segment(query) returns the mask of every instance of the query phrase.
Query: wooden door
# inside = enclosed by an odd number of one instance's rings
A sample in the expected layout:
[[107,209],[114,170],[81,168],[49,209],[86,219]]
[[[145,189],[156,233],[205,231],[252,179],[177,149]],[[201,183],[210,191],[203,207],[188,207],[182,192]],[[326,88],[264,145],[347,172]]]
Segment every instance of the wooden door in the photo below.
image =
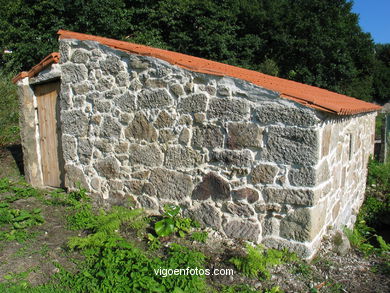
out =
[[37,98],[37,105],[39,129],[41,164],[43,175],[44,185],[48,186],[59,187],[63,185],[62,175],[63,176],[61,159],[59,155],[61,154],[60,147],[58,143],[60,136],[60,129],[58,121],[59,115],[59,102],[58,98],[60,87],[60,81],[53,82],[35,86],[35,94]]

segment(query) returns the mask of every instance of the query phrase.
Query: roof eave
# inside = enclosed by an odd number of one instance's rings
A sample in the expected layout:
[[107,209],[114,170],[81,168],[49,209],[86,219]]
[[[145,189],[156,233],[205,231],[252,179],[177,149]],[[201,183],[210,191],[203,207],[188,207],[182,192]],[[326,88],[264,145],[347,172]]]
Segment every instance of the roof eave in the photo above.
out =
[[25,71],[21,72],[12,79],[12,83],[16,83],[20,80],[26,77],[30,78],[36,75],[43,70],[49,66],[54,63],[58,63],[60,59],[60,53],[56,52],[53,52],[47,56],[39,63],[33,67],[29,71]]

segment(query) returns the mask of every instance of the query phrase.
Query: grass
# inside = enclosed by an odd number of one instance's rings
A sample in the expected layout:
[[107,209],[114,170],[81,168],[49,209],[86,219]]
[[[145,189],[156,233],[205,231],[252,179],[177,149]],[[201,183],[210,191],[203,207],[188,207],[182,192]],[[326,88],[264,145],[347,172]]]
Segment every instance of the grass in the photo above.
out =
[[12,74],[6,74],[0,71],[0,146],[4,145],[15,144],[20,140],[19,135],[19,109],[17,91],[17,87],[11,82]]

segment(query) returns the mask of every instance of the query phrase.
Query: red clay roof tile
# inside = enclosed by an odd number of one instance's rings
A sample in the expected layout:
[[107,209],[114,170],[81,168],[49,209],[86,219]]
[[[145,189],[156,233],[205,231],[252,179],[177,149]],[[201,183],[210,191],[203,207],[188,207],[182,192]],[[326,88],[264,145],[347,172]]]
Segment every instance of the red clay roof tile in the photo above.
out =
[[60,54],[57,52],[53,52],[44,58],[41,62],[36,65],[30,70],[28,72],[24,71],[15,76],[12,80],[13,84],[20,80],[26,77],[33,77],[51,64],[54,63],[58,63],[60,58]]
[[[316,87],[268,75],[258,72],[229,65],[180,53],[165,50],[107,38],[63,30],[58,31],[60,39],[66,39],[89,40],[98,42],[116,49],[140,55],[158,58],[178,66],[192,71],[214,75],[223,76],[228,76],[244,80],[264,88],[275,91],[280,93],[281,97],[291,100],[312,108],[333,113],[340,115],[349,115],[379,110],[380,106],[340,94]],[[46,58],[42,62],[29,71],[29,73],[36,67],[40,65]],[[20,75],[27,74],[22,72]],[[18,76],[14,80],[18,77],[23,78]]]

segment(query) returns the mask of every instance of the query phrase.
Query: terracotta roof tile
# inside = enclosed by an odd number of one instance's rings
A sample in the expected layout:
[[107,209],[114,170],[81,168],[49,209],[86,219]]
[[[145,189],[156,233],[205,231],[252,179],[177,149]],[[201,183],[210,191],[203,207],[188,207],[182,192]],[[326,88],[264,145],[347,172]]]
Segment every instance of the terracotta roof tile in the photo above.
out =
[[[180,53],[165,50],[107,38],[63,30],[59,30],[58,33],[61,39],[66,39],[89,40],[98,42],[116,49],[140,55],[158,58],[178,66],[192,71],[214,75],[223,76],[229,76],[247,81],[264,88],[275,91],[280,93],[281,97],[291,100],[312,108],[333,113],[340,115],[348,115],[380,110],[380,106],[340,94],[316,87],[268,75],[258,72],[229,65]],[[37,66],[43,69],[41,64],[45,64],[44,62],[49,56],[27,73],[23,72],[13,79],[16,80],[24,75],[31,73]]]
[[58,63],[60,58],[60,54],[57,52],[53,52],[44,58],[41,62],[34,66],[31,70],[27,71],[24,71],[15,76],[12,80],[13,84],[20,80],[26,77],[33,77],[51,64],[54,63]]
[[192,71],[223,76],[228,76],[248,81],[264,88],[279,92],[283,98],[295,101],[309,107],[342,115],[348,115],[379,110],[380,106],[340,94],[316,87],[268,75],[258,72],[237,67],[213,61],[174,52],[112,39],[68,31],[62,30],[58,30],[61,39],[67,39],[90,40],[121,50],[141,55],[155,57],[166,61],[170,63]]

